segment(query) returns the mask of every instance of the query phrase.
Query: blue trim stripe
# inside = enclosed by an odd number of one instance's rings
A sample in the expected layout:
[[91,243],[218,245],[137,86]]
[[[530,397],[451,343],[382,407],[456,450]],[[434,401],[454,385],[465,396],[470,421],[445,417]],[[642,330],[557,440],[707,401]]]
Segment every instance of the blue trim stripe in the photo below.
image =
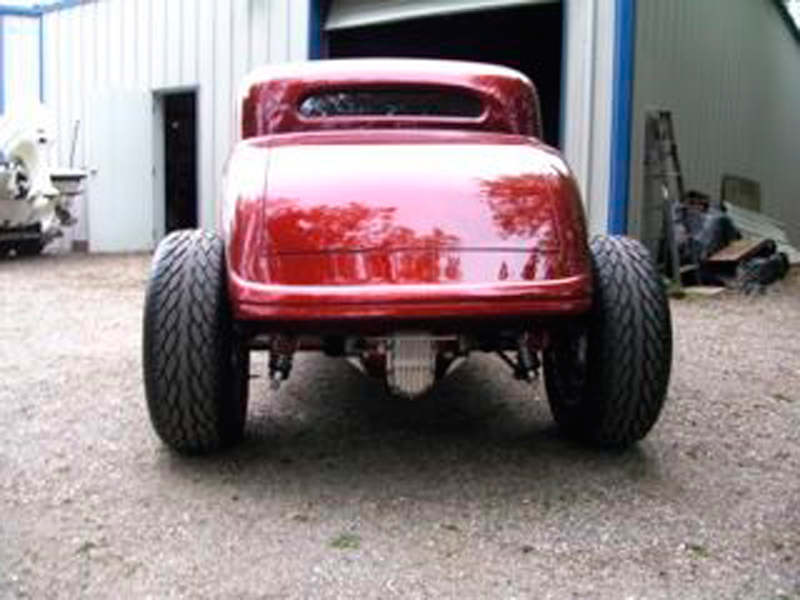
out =
[[68,9],[96,0],[63,0],[46,5],[36,4],[30,7],[23,7],[11,5],[7,5],[0,3],[0,15],[16,16],[31,17],[35,18],[47,13]]
[[310,7],[309,32],[309,49],[308,51],[309,59],[318,59],[322,58],[322,0],[309,0]]
[[40,9],[43,14],[59,11],[76,7],[84,4],[88,4],[92,2],[96,2],[98,0],[61,0],[61,1],[41,6]]
[[608,230],[611,234],[627,234],[628,226],[629,187],[631,151],[633,78],[634,74],[635,46],[635,0],[616,0],[615,13],[614,85],[610,186],[609,197]]
[[7,16],[14,16],[31,17],[35,18],[40,16],[42,12],[41,8],[35,8],[37,7],[29,8],[5,5],[0,4],[0,15]]

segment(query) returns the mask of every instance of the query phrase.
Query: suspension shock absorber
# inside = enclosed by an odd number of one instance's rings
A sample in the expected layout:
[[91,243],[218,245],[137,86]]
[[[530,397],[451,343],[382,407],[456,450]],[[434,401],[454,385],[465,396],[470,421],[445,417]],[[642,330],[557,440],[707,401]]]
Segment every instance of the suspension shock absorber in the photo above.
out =
[[271,388],[276,391],[280,388],[281,384],[289,378],[293,365],[293,360],[294,354],[297,348],[297,339],[291,336],[280,334],[273,337],[270,344],[269,357],[269,376]]
[[539,360],[537,355],[530,350],[529,337],[527,333],[519,336],[518,341],[518,361],[515,374],[518,379],[530,382],[534,381],[538,375],[538,370],[540,366]]
[[[516,379],[530,383],[534,381],[538,378],[538,371],[541,365],[536,349],[539,343],[537,338],[532,339],[529,334],[525,333],[518,336],[516,340],[517,361],[515,361],[511,358],[501,349],[496,350],[497,355],[510,367],[513,372]],[[531,349],[531,344],[534,344],[534,350]]]

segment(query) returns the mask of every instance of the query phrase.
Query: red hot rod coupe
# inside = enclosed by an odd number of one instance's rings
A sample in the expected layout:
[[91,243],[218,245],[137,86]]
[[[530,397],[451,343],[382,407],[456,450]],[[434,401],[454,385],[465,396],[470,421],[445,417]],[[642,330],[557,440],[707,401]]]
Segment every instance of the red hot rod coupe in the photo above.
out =
[[496,66],[448,61],[368,59],[312,62],[257,70],[245,84],[240,106],[240,136],[226,169],[219,232],[178,231],[165,238],[156,250],[145,302],[143,353],[145,387],[151,422],[163,442],[179,452],[208,452],[239,440],[245,423],[251,350],[266,350],[273,388],[289,377],[296,352],[315,351],[347,359],[368,374],[384,379],[391,394],[411,398],[425,393],[475,351],[496,353],[520,380],[533,380],[542,368],[551,411],[564,432],[579,441],[606,447],[624,447],[644,437],[655,423],[665,399],[671,364],[671,324],[665,290],[644,248],[635,240],[602,236],[589,243],[577,184],[558,152],[542,143],[539,105],[534,86],[520,73]]

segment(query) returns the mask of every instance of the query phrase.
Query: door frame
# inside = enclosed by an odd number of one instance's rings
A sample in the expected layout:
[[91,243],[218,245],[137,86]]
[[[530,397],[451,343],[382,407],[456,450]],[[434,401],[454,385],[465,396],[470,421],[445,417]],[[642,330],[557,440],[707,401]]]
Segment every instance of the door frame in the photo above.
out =
[[200,85],[162,87],[152,90],[153,140],[153,164],[152,168],[153,200],[153,243],[155,247],[166,234],[166,171],[165,138],[164,103],[165,97],[175,94],[193,93],[195,99],[195,132],[196,136],[195,151],[196,179],[197,184],[196,203],[197,226],[202,227],[202,199],[200,191],[200,144],[201,139],[200,102]]

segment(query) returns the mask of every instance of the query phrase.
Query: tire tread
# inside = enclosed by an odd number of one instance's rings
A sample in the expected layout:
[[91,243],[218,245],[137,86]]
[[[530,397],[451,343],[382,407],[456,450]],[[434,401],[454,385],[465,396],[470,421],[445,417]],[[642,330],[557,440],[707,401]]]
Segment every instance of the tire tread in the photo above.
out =
[[145,302],[143,341],[143,360],[146,395],[151,421],[159,437],[171,448],[183,453],[200,453],[213,451],[230,444],[240,437],[243,429],[243,406],[247,397],[237,397],[232,381],[235,375],[230,359],[233,349],[232,321],[227,296],[224,251],[224,244],[217,235],[197,230],[183,230],[171,234],[162,241],[155,254]]
[[671,368],[672,336],[668,299],[662,282],[645,248],[637,241],[623,237],[599,236],[591,241],[594,275],[594,304],[588,325],[588,369],[586,386],[577,402],[569,403],[552,382],[558,368],[551,356],[546,358],[548,397],[556,419],[568,433],[581,440],[605,447],[625,447],[643,438],[657,421],[666,397]]

